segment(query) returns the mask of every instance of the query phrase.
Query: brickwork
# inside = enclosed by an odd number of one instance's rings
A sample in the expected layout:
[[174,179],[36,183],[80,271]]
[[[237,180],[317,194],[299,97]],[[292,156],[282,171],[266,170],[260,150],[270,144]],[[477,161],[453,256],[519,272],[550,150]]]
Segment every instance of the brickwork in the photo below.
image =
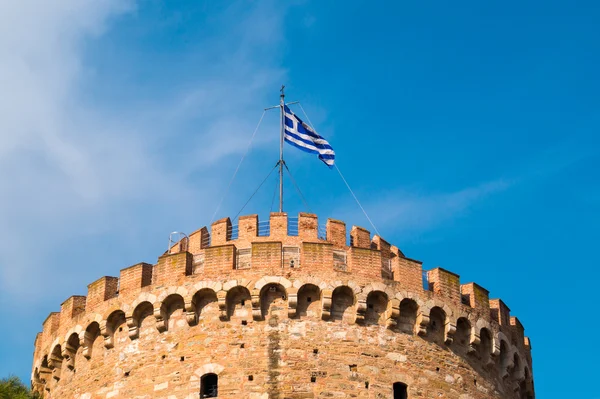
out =
[[[305,399],[335,397],[394,398],[394,387],[406,386],[408,398],[445,398],[468,399],[507,398],[529,399],[534,397],[530,342],[519,319],[510,316],[508,307],[500,300],[489,300],[488,291],[474,283],[460,285],[459,276],[440,268],[426,273],[432,290],[424,289],[421,262],[406,258],[395,246],[359,227],[350,229],[351,245],[347,245],[345,223],[329,219],[324,237],[320,238],[316,215],[299,214],[297,235],[288,236],[288,215],[277,212],[271,216],[268,236],[259,236],[257,215],[240,217],[237,236],[229,218],[212,223],[210,238],[207,227],[200,229],[159,257],[155,265],[142,263],[122,270],[119,277],[103,277],[88,286],[88,297],[74,296],[63,302],[60,312],[51,313],[43,324],[43,332],[36,336],[32,373],[32,387],[48,398],[147,398],[188,399],[200,397]],[[211,396],[213,381],[217,380],[218,396]]]

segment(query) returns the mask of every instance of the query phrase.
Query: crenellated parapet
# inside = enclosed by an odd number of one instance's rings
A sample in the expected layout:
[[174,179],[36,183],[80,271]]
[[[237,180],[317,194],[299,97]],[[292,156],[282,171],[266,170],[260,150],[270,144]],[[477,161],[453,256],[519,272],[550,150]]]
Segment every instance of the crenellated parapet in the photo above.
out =
[[[241,216],[235,226],[228,217],[217,221],[208,228],[203,227],[171,246],[154,264],[140,263],[121,270],[119,277],[105,276],[88,285],[87,296],[72,296],[62,303],[60,312],[51,313],[43,324],[43,332],[36,337],[32,381],[34,388],[40,391],[48,390],[60,383],[62,372],[77,369],[76,355],[80,350],[86,361],[94,361],[98,350],[111,351],[115,345],[115,335],[124,329],[130,341],[139,340],[142,321],[152,317],[154,327],[161,334],[169,331],[172,315],[177,311],[182,312],[187,328],[194,328],[205,319],[205,310],[211,303],[218,310],[218,323],[264,323],[274,303],[284,310],[278,317],[295,321],[310,317],[325,323],[343,323],[361,328],[383,328],[394,334],[409,334],[420,340],[449,350],[497,377],[502,389],[524,390],[533,398],[531,346],[520,320],[510,316],[510,309],[499,299],[489,299],[488,291],[475,283],[461,284],[459,275],[441,268],[427,271],[425,282],[421,262],[408,258],[397,248],[378,236],[372,237],[368,230],[353,225],[348,233],[345,223],[331,219],[321,226],[316,215],[303,213],[294,219],[283,213],[272,213],[268,222],[260,222],[257,215]],[[97,340],[103,341],[102,348],[98,348]]]

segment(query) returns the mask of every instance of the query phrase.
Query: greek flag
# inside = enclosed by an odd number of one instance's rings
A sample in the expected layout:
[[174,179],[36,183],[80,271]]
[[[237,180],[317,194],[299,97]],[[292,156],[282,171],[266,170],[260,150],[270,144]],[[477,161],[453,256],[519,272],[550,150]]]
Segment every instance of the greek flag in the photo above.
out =
[[284,105],[285,114],[284,135],[284,139],[290,144],[304,151],[311,153],[319,154],[319,159],[323,161],[330,168],[334,167],[335,153],[329,143],[299,118],[289,109],[287,105]]

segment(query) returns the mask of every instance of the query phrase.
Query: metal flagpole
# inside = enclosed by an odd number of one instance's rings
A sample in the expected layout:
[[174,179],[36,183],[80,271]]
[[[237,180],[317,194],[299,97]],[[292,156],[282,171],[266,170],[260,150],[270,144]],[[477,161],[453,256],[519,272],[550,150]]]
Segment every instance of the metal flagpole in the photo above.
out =
[[284,134],[285,115],[284,104],[285,106],[284,99],[285,98],[284,91],[284,84],[281,88],[280,103],[280,109],[281,113],[280,124],[280,146],[279,169],[279,212],[283,212],[283,169],[284,163],[283,156]]

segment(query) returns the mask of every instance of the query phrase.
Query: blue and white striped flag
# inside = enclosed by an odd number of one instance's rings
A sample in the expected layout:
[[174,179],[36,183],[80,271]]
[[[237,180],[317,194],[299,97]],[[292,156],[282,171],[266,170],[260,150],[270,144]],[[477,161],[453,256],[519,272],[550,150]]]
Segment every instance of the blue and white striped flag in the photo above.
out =
[[304,151],[311,153],[319,154],[319,158],[330,168],[334,167],[335,153],[329,143],[299,118],[289,109],[287,105],[284,105],[285,114],[284,135],[284,139],[290,144]]

